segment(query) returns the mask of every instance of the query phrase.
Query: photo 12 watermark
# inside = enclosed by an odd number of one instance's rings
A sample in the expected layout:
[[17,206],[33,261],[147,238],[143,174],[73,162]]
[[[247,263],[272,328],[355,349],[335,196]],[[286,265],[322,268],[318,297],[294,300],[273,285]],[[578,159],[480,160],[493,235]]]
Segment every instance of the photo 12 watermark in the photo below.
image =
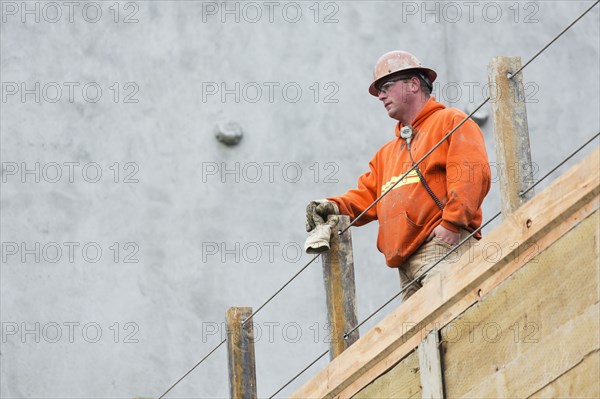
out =
[[122,242],[114,242],[108,245],[92,241],[83,242],[71,241],[58,243],[53,241],[47,242],[3,241],[0,246],[2,263],[21,263],[26,264],[37,263],[46,263],[55,264],[60,262],[72,264],[77,262],[81,262],[89,264],[94,264],[99,262],[103,259],[114,263],[140,263],[139,257],[140,245],[134,241]]
[[48,183],[52,184],[61,182],[72,183],[97,183],[103,181],[109,181],[115,183],[124,183],[131,184],[140,182],[138,175],[139,170],[139,165],[135,162],[115,162],[109,163],[89,162],[83,163],[71,161],[53,162],[21,162],[7,161],[1,163],[2,183]]
[[270,24],[277,23],[283,23],[296,24],[302,21],[310,21],[314,23],[334,24],[339,22],[340,3],[329,1],[298,2],[290,1],[265,1],[261,2],[251,1],[203,1],[201,5],[201,23],[244,23],[249,24],[266,23]]
[[401,1],[399,5],[399,12],[398,19],[403,23],[415,22],[428,23],[474,23],[479,22],[498,23],[504,20],[515,23],[533,24],[539,22],[538,15],[540,8],[539,2],[531,1],[509,1],[505,2],[491,1]]
[[79,82],[75,81],[63,82],[38,82],[8,81],[2,83],[1,98],[3,103],[35,103],[39,104],[44,103],[99,103],[100,101],[107,102],[131,104],[139,103],[138,95],[140,90],[138,82],[113,82],[109,84],[101,84],[97,82]]
[[[253,333],[252,343],[265,342],[269,343],[282,342],[294,344],[304,340],[315,343],[332,343],[338,340],[333,336],[334,324],[327,322],[311,322],[287,321],[283,322],[277,321],[265,321],[258,323],[252,322],[250,326]],[[226,323],[208,322],[203,322],[201,329],[202,342],[207,343],[214,337],[218,337],[222,339],[229,339],[234,335],[240,334],[240,330],[234,330],[228,329]]]
[[65,1],[1,1],[0,6],[2,24],[15,23],[29,24],[36,23],[47,23],[51,24],[64,23],[83,23],[96,24],[102,21],[110,21],[114,23],[134,24],[139,22],[139,14],[140,6],[138,2],[126,1],[101,1],[97,2]]
[[[439,331],[443,331],[443,342],[453,343],[466,340],[470,343],[496,343],[505,338],[510,337],[514,343],[538,343],[540,340],[540,324],[533,322],[523,322],[517,321],[507,326],[505,322],[490,321],[480,322],[459,321],[453,321],[445,325],[438,323],[434,323],[432,327]],[[402,335],[406,334],[410,331],[416,329],[421,330],[421,339],[424,340],[433,328],[422,328],[422,324],[408,321],[402,323],[401,328]],[[402,339],[405,341],[413,337],[409,334]]]
[[322,82],[302,83],[290,81],[284,82],[270,81],[256,82],[222,82],[202,82],[201,87],[202,103],[260,103],[297,103],[304,99],[315,103],[332,104],[339,103],[339,95],[340,87],[338,83],[330,81],[326,82]]
[[24,344],[31,343],[46,343],[50,344],[63,343],[72,343],[83,342],[92,344],[100,342],[121,343],[139,343],[139,337],[137,336],[140,330],[139,325],[135,322],[124,322],[100,323],[95,321],[79,322],[72,321],[26,322],[5,321],[1,323],[1,327],[2,343],[15,342],[19,342]]
[[445,82],[435,81],[433,85],[432,95],[436,96],[436,100],[446,103],[458,103],[463,102],[470,103],[474,103],[486,98],[490,98],[489,102],[494,103],[506,100],[508,95],[508,100],[515,103],[539,103],[538,95],[540,91],[540,87],[538,83],[534,82],[524,82],[522,89],[518,90],[513,93],[509,93],[502,90],[499,86],[495,84],[475,82]]
[[259,162],[254,161],[246,162],[219,162],[212,161],[208,162],[202,162],[201,168],[202,172],[202,183],[247,183],[251,184],[258,183],[268,183],[272,184],[285,183],[298,183],[302,181],[318,183],[339,183],[337,176],[340,168],[338,163],[329,161],[322,162],[316,161],[309,164],[302,164],[298,162],[267,161]]

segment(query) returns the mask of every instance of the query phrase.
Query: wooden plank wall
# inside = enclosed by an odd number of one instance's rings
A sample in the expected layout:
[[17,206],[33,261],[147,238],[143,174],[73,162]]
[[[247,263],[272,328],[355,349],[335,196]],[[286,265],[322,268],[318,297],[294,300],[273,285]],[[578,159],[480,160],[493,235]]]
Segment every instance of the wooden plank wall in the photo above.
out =
[[[463,397],[600,397],[600,384],[596,378],[600,373],[600,348],[598,334],[600,323],[598,259],[599,253],[599,212],[595,211],[545,250],[536,254],[534,245],[528,253],[531,258],[529,262],[442,329],[442,359],[446,397],[454,398]],[[421,380],[406,372],[418,364],[414,352],[385,374],[381,376],[353,397],[358,398],[399,398],[416,397],[417,388],[405,389],[408,384],[419,384]]]
[[[600,313],[598,293],[598,249],[597,245],[598,213],[597,211],[513,275],[481,301],[454,321],[463,331],[463,336],[455,342],[449,342],[456,333],[448,326],[442,330],[446,385],[447,397],[529,397],[559,379],[589,356],[599,357],[598,333],[600,325]],[[596,380],[595,387],[596,398],[600,393],[600,388]],[[472,326],[470,335],[465,326]]]

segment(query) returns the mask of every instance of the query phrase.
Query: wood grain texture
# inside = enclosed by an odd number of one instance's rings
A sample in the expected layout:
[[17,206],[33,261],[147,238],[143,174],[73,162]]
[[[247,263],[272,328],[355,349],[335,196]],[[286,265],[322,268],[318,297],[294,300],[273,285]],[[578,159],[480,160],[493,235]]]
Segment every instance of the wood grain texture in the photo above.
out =
[[344,334],[358,324],[355,294],[355,284],[351,229],[347,230],[343,235],[339,235],[337,231],[343,231],[351,223],[348,216],[340,215],[338,225],[333,229],[330,241],[330,250],[322,255],[323,261],[323,274],[326,294],[328,321],[331,333],[330,354],[330,359],[337,357],[359,338],[359,331],[355,330],[345,339]]
[[600,375],[600,350],[591,353],[580,362],[531,396],[530,398],[542,399],[549,398],[598,398],[600,390],[600,381],[598,378]]
[[[254,342],[254,334],[252,324],[252,307],[230,307],[226,313],[227,339],[228,369],[229,373],[230,398],[234,399],[256,399],[257,395]],[[247,319],[249,320],[244,324],[242,323]]]
[[496,149],[496,157],[498,165],[500,183],[501,207],[504,218],[517,209],[524,203],[533,197],[533,189],[521,197],[518,192],[525,191],[534,182],[533,175],[534,170],[531,159],[530,146],[523,80],[523,72],[509,79],[507,74],[516,72],[521,66],[521,57],[494,57],[488,67],[488,74]]
[[527,397],[548,384],[598,348],[597,332],[600,324],[598,301],[598,270],[596,264],[596,231],[599,220],[597,212],[583,221],[547,249],[531,259],[524,267],[504,281],[500,286],[452,322],[442,330],[444,357],[443,362],[447,396],[454,397]]
[[418,353],[420,369],[422,392],[422,399],[443,399],[444,395],[441,360],[439,346],[439,333],[437,329],[433,329],[418,346]]
[[405,358],[403,362],[393,369],[382,378],[375,380],[353,397],[356,399],[389,398],[420,398],[422,394],[419,362],[419,358],[416,351],[415,351]]
[[[521,256],[515,258],[478,287],[465,295],[462,300],[458,302],[438,317],[423,327],[419,333],[409,339],[401,346],[390,354],[383,360],[358,378],[341,392],[339,397],[344,398],[352,397],[352,395],[378,378],[386,378],[386,372],[391,369],[412,350],[425,335],[433,329],[438,329],[449,324],[466,309],[481,300],[485,300],[486,296],[515,272],[525,265],[534,253],[536,254],[548,247],[598,209],[598,199],[590,202],[566,219],[562,223],[551,230],[548,234],[536,241],[534,246],[524,251]],[[600,247],[600,241],[597,240],[596,248]]]

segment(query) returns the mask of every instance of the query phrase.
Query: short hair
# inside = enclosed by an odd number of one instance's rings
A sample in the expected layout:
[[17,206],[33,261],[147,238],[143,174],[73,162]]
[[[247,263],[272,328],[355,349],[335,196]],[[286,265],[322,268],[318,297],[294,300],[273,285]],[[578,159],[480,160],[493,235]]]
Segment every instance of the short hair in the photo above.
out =
[[432,85],[428,78],[423,74],[419,72],[418,72],[413,75],[419,79],[421,90],[425,95],[430,95],[432,91]]
[[405,71],[404,73],[400,73],[399,76],[402,76],[406,78],[411,78],[415,77],[419,80],[420,86],[422,93],[428,96],[431,95],[432,89],[432,85],[428,78],[421,72],[417,70],[411,71]]

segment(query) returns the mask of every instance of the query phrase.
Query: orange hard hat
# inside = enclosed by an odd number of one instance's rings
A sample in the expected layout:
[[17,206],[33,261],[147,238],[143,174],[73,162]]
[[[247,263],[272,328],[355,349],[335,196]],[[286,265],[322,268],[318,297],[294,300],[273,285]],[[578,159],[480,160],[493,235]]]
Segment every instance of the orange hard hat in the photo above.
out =
[[373,82],[369,88],[369,93],[374,96],[378,96],[378,91],[376,88],[381,81],[393,74],[404,71],[414,71],[421,72],[422,75],[428,79],[431,85],[437,77],[437,73],[431,69],[423,67],[420,61],[413,54],[403,51],[391,51],[381,56],[374,67],[373,78]]

